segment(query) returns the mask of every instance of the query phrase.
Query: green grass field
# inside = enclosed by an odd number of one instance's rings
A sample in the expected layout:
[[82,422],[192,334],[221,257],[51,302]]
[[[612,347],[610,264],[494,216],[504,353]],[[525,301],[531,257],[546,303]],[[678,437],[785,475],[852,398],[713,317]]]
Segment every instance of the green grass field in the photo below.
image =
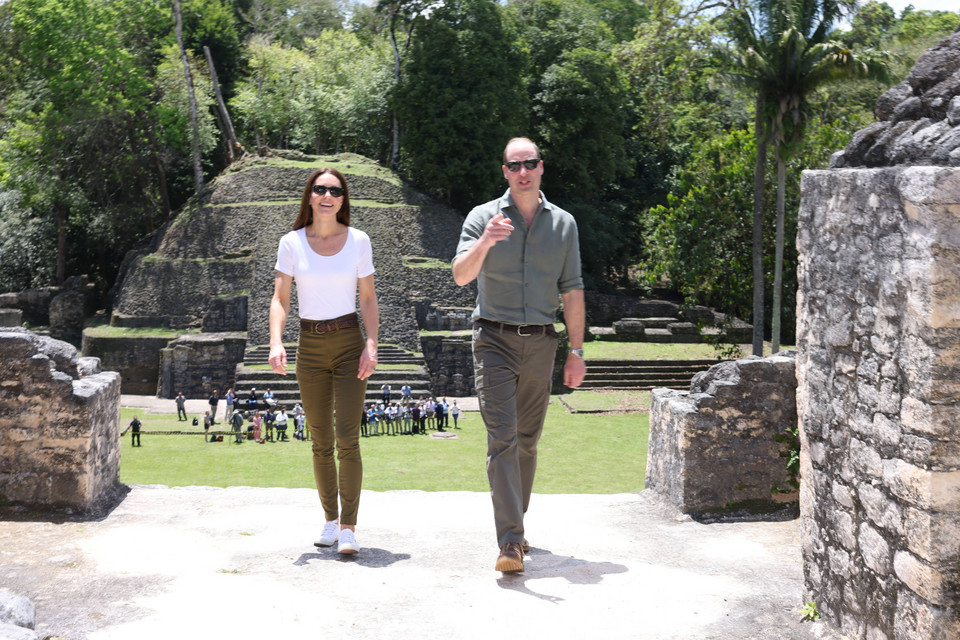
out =
[[[152,430],[197,429],[177,420],[175,414],[155,415],[132,409],[121,409],[121,424],[125,428],[134,414],[143,422],[142,447],[131,448],[129,434],[122,437],[121,481],[127,484],[161,484],[171,486],[238,486],[314,488],[310,442],[258,443],[249,440],[237,445],[225,436],[223,443],[205,443],[202,435],[162,435],[148,433]],[[534,491],[541,493],[615,493],[640,491],[644,485],[649,420],[647,414],[570,414],[554,397],[539,446],[538,470]],[[486,433],[478,413],[472,412],[461,418],[457,440],[440,440],[424,436],[383,436],[360,439],[364,464],[364,488],[378,491],[412,489],[431,491],[489,491],[485,470]]]

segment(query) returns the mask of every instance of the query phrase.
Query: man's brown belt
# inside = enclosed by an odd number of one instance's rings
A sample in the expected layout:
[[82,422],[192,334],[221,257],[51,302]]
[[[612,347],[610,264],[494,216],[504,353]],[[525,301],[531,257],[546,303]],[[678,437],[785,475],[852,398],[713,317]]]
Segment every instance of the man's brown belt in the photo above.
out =
[[524,336],[545,334],[549,336],[557,336],[553,324],[537,325],[522,325],[503,323],[483,318],[476,318],[475,323],[493,328],[503,332],[517,333],[519,335]]
[[317,321],[304,319],[301,319],[300,324],[301,331],[320,334],[326,333],[342,329],[359,327],[359,319],[357,313],[352,313],[334,319]]

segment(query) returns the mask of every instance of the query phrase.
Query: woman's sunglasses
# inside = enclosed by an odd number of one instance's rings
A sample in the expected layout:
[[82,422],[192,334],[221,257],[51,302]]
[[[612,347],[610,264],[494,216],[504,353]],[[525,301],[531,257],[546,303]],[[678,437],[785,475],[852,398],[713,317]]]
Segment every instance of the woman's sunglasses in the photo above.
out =
[[312,192],[320,196],[324,195],[329,191],[330,195],[335,198],[343,197],[344,193],[344,189],[341,187],[333,187],[335,186],[328,187],[324,185],[313,185],[311,188]]
[[536,169],[541,161],[540,159],[536,158],[522,161],[515,161],[505,162],[504,165],[510,172],[516,172],[520,170],[521,165],[531,172]]

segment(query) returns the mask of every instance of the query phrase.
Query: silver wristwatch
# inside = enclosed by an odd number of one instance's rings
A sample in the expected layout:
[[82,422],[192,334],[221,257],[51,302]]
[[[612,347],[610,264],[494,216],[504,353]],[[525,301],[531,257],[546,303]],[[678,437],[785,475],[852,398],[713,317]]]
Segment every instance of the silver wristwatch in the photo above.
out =
[[579,349],[570,349],[570,353],[582,359],[584,358],[584,352],[582,348],[577,348]]

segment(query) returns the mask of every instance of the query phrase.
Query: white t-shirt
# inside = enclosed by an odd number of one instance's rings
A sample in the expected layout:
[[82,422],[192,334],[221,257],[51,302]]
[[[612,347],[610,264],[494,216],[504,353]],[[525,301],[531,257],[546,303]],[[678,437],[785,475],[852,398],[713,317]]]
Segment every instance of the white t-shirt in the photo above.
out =
[[305,228],[287,233],[280,240],[275,268],[280,272],[293,277],[296,283],[300,318],[312,320],[326,320],[336,318],[356,311],[357,281],[374,273],[371,242],[367,233],[348,226],[348,237],[342,249],[334,256],[322,256],[313,251],[308,242]]

